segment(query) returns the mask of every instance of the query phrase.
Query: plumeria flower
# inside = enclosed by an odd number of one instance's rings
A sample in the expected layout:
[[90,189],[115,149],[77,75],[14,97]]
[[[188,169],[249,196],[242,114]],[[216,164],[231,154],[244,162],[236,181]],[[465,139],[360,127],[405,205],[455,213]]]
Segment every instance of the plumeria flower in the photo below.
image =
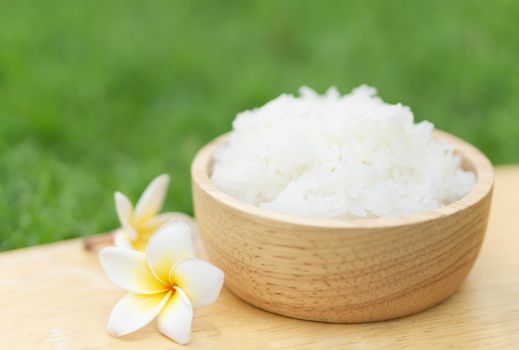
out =
[[120,247],[107,247],[100,251],[100,261],[107,275],[115,284],[129,292],[115,306],[110,316],[107,328],[109,333],[115,336],[122,336],[142,328],[158,316],[158,327],[160,332],[180,344],[186,344],[190,339],[193,308],[207,306],[215,302],[223,285],[224,274],[220,269],[205,261],[195,257],[189,226],[178,220],[172,220],[158,230],[150,239],[144,253]]
[[141,196],[134,209],[132,204],[128,198],[123,194],[119,192],[115,192],[115,205],[122,229],[115,231],[114,242],[115,247],[125,247],[143,251],[150,237],[154,233],[163,225],[174,218],[174,213],[166,213],[158,214],[162,206],[169,183],[169,176],[164,174],[157,177],[150,183]]

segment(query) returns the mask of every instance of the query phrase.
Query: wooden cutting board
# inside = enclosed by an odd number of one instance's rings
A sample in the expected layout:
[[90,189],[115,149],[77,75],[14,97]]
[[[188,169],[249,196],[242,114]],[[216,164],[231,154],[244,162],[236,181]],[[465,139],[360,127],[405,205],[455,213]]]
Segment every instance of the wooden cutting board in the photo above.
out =
[[[243,302],[224,288],[216,304],[206,308],[195,310],[192,339],[185,347],[195,349],[416,349],[519,349],[519,166],[496,168],[496,184],[490,221],[485,242],[475,266],[458,293],[440,305],[417,315],[391,321],[366,324],[328,324],[286,318],[257,309]],[[105,333],[106,322],[113,305],[125,294],[107,279],[102,271],[95,252],[85,251],[81,239],[18,250],[0,254],[0,349],[172,349],[181,347],[163,336],[157,331],[155,322],[141,330],[122,338],[113,338]],[[203,255],[202,246],[198,241],[198,252]]]

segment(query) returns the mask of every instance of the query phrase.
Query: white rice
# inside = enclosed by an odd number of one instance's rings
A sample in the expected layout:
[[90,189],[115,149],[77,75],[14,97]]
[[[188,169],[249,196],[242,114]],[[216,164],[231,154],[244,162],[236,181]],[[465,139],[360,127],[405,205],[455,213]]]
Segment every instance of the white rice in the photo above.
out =
[[216,153],[211,178],[220,189],[242,201],[268,210],[308,217],[339,218],[366,218],[404,216],[433,209],[454,202],[469,193],[475,184],[475,175],[460,168],[460,158],[453,153],[453,147],[432,138],[433,124],[426,121],[414,124],[412,111],[406,106],[385,104],[376,94],[376,89],[361,85],[348,95],[341,96],[336,88],[331,88],[322,96],[305,86],[300,89],[300,97],[284,94],[260,108],[239,113],[233,123],[233,130],[227,144]]

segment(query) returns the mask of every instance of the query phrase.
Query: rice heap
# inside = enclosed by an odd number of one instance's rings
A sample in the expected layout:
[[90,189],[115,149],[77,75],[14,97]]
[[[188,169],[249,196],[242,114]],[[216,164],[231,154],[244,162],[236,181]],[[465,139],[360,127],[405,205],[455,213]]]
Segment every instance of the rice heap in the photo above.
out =
[[454,202],[469,193],[475,184],[475,174],[461,169],[459,157],[454,154],[452,146],[432,138],[433,124],[426,121],[415,124],[413,114],[408,106],[385,104],[377,95],[376,89],[361,85],[348,95],[341,96],[336,88],[330,88],[323,96],[306,87],[300,88],[300,98],[285,93],[260,108],[239,113],[233,123],[233,130],[227,144],[215,154],[211,178],[220,189],[242,201],[268,210],[308,217],[339,218],[366,218],[402,216],[433,209]]

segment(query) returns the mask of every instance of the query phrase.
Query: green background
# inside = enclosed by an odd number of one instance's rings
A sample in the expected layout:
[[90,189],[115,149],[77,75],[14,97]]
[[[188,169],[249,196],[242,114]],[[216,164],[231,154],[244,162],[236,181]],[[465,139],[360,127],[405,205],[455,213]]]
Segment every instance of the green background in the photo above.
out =
[[336,1],[97,1],[0,1],[0,251],[109,230],[117,226],[112,193],[119,189],[135,201],[149,181],[159,173],[169,173],[173,178],[164,209],[192,213],[189,167],[194,154],[205,143],[228,130],[236,112],[258,106],[284,92],[295,93],[300,85],[308,85],[321,92],[335,84],[344,94],[363,82],[375,86],[386,101],[411,105],[417,120],[429,119],[438,127],[458,135],[477,145],[496,163],[519,162],[519,1]]

